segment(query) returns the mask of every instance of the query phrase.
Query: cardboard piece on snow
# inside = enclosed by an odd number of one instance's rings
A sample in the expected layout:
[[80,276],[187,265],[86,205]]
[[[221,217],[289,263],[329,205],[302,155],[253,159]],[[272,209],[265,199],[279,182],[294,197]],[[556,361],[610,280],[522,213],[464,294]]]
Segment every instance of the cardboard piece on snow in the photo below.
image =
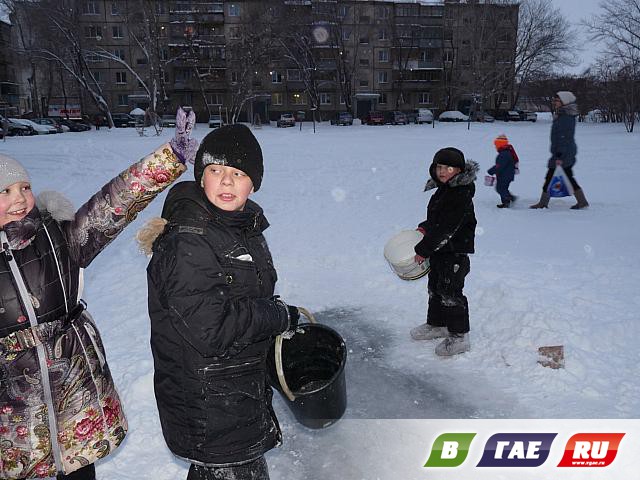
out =
[[539,359],[537,361],[540,365],[554,369],[564,368],[565,365],[564,360],[564,347],[561,345],[557,346],[542,346],[538,348]]

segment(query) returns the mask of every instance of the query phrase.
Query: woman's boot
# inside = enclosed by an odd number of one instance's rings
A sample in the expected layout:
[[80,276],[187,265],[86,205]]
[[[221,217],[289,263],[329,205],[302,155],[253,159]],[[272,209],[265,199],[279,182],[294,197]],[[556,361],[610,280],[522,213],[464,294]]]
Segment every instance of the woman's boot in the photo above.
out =
[[569,208],[574,209],[582,209],[588,207],[589,205],[582,189],[578,189],[574,191],[574,196],[576,197],[577,203],[571,207]]
[[550,200],[550,196],[548,192],[544,191],[543,191],[540,198],[539,202],[535,204],[530,206],[531,209],[538,209],[547,208]]

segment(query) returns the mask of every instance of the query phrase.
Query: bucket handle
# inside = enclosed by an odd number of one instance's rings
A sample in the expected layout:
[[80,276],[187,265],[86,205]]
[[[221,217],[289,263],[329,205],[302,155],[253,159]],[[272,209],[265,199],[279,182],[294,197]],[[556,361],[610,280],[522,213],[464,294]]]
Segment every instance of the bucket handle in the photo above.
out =
[[[289,400],[293,402],[296,398],[295,396],[288,386],[284,374],[282,359],[282,345],[283,339],[282,335],[278,335],[275,340],[275,363],[278,379],[283,392]],[[308,318],[309,322],[313,324],[317,323],[316,319],[310,311],[303,307],[297,307],[299,312]]]

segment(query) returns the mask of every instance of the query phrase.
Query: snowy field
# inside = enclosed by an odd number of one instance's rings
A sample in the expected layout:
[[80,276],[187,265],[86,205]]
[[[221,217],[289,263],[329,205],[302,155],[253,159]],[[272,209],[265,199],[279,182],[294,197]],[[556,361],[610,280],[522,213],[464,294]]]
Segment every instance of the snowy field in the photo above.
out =
[[[394,478],[370,471],[348,452],[361,449],[362,424],[374,425],[378,436],[394,426],[388,419],[631,419],[640,417],[640,317],[640,221],[638,134],[626,134],[622,125],[579,124],[577,129],[578,159],[574,172],[592,206],[585,211],[571,211],[574,198],[552,199],[549,210],[527,209],[538,199],[548,157],[550,118],[534,123],[458,124],[336,127],[322,124],[314,135],[310,124],[290,129],[263,128],[254,131],[264,149],[266,173],[262,188],[253,198],[262,205],[271,224],[266,233],[280,277],[277,290],[286,302],[306,307],[345,336],[349,350],[347,377],[349,404],[345,420],[324,431],[310,431],[297,424],[280,397],[274,402],[284,433],[284,446],[267,454],[273,480],[302,478],[319,479]],[[382,255],[384,244],[398,230],[415,227],[423,218],[430,193],[422,193],[433,153],[443,146],[455,146],[482,165],[475,200],[477,218],[476,247],[465,289],[469,299],[472,351],[454,358],[442,359],[434,355],[435,342],[414,342],[409,337],[409,329],[425,321],[426,278],[412,282],[401,281],[391,272]],[[187,465],[172,458],[162,439],[154,400],[146,296],[146,258],[137,251],[134,234],[147,218],[160,214],[164,194],[97,258],[85,274],[85,298],[102,331],[112,372],[130,420],[130,433],[119,452],[97,467],[100,479],[185,479]],[[173,135],[168,129],[160,137],[139,137],[134,129],[101,130],[93,132],[10,139],[0,143],[0,152],[18,158],[31,173],[35,192],[54,189],[65,193],[78,207],[109,179]],[[506,133],[520,156],[520,171],[510,190],[519,197],[513,209],[497,209],[498,195],[481,181],[495,157],[492,141],[499,133]],[[564,345],[566,368],[554,370],[537,365],[539,345]],[[210,130],[199,124],[194,135],[200,139]],[[182,178],[192,180],[191,169]]]

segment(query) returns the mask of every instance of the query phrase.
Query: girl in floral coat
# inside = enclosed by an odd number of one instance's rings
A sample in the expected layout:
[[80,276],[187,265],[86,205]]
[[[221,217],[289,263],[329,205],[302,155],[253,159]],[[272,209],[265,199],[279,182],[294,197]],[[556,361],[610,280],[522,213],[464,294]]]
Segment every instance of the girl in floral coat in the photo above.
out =
[[174,139],[127,169],[109,182],[75,213],[68,202],[58,194],[49,192],[34,198],[28,173],[15,159],[0,155],[0,479],[19,479],[56,476],[60,479],[90,480],[95,478],[94,462],[112,452],[125,439],[127,423],[106,359],[104,348],[96,325],[81,301],[81,272],[136,216],[152,199],[185,171],[184,161],[194,154],[198,143],[188,137],[195,120],[192,113],[190,119],[181,111]]

